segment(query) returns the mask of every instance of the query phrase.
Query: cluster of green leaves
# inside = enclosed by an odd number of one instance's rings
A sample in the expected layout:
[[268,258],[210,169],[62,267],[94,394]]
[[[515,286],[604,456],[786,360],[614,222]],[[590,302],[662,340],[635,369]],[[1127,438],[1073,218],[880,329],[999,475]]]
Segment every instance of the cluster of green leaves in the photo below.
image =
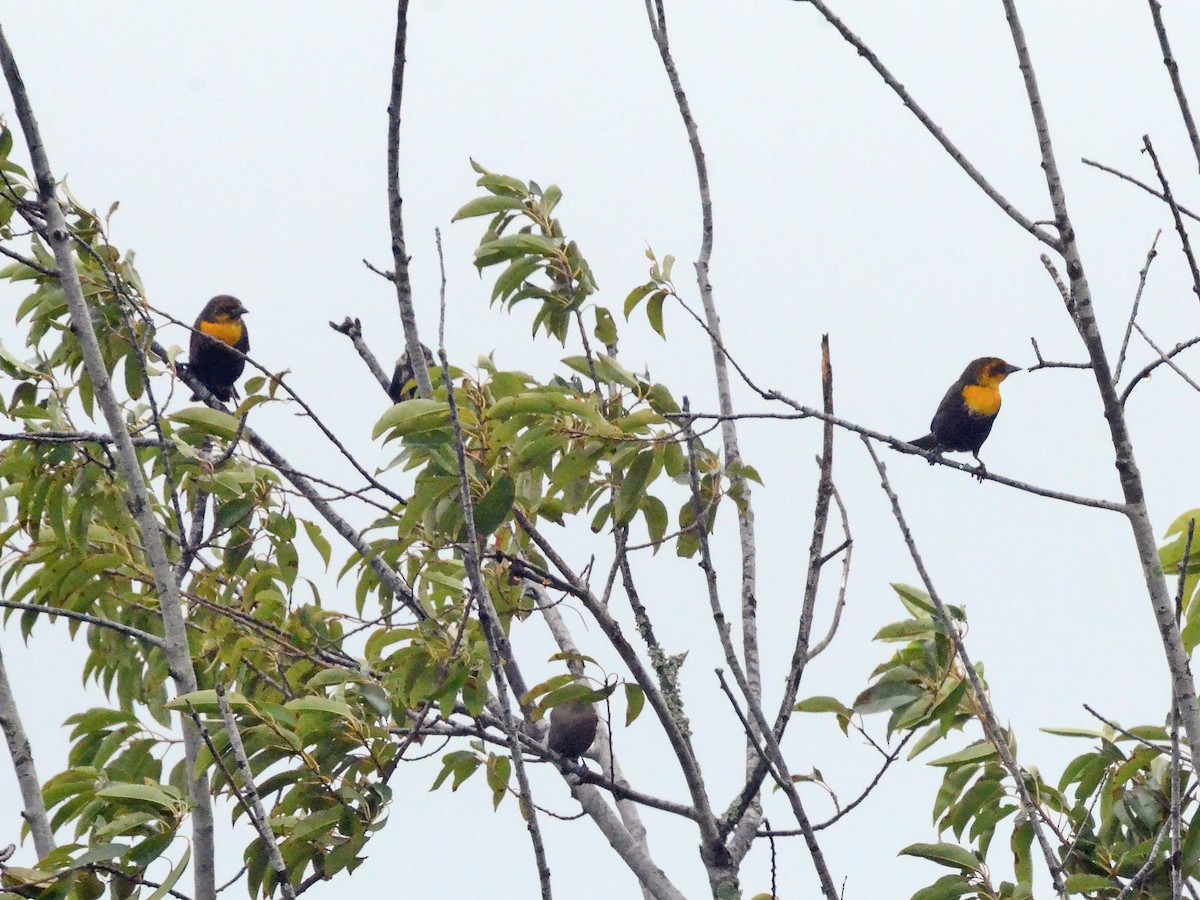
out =
[[532,326],[535,334],[539,327],[565,344],[575,314],[598,288],[589,266],[575,241],[565,238],[561,222],[552,215],[563,194],[556,184],[543,189],[538,184],[491,172],[472,160],[472,166],[480,176],[476,184],[489,192],[461,207],[451,221],[491,214],[492,219],[475,252],[475,265],[479,270],[503,263],[509,264],[496,280],[491,301],[507,304],[510,309],[522,300],[535,299],[541,302]]
[[[379,826],[388,796],[382,773],[388,762],[390,700],[376,680],[350,686],[342,683],[359,665],[341,650],[343,617],[322,608],[316,586],[300,575],[299,536],[304,536],[327,565],[332,549],[318,526],[294,515],[278,487],[278,474],[242,455],[221,453],[237,431],[236,418],[197,406],[154,419],[146,389],[153,385],[162,405],[163,380],[175,351],[153,347],[155,331],[132,259],[108,244],[103,219],[83,208],[63,190],[62,202],[79,251],[77,265],[106,366],[125,375],[114,384],[153,494],[154,510],[166,536],[187,533],[190,513],[203,496],[213,511],[200,548],[208,561],[184,580],[190,648],[202,688],[224,684],[245,698],[245,720],[254,771],[276,790],[273,820],[282,836],[290,875],[354,867],[367,836]],[[83,674],[103,688],[112,705],[73,716],[69,768],[49,779],[44,790],[55,828],[74,830],[75,839],[31,870],[5,869],[5,884],[39,896],[97,896],[106,881],[114,896],[146,896],[141,873],[172,845],[189,808],[177,737],[142,724],[145,718],[166,727],[172,720],[157,592],[111,451],[103,442],[49,442],[53,434],[97,431],[94,398],[51,255],[36,235],[12,248],[34,262],[10,264],[0,276],[29,290],[16,312],[26,329],[25,347],[0,350],[0,413],[22,424],[32,438],[0,447],[0,597],[31,608],[4,611],[5,622],[17,616],[25,636],[60,611],[80,613],[135,629],[133,633],[65,620],[72,636],[84,629],[89,650]],[[18,204],[37,194],[7,156],[12,136],[1,131],[0,163],[7,185],[0,193],[0,239],[19,240],[10,224]],[[250,378],[243,411],[272,399],[278,382]],[[271,889],[263,871],[264,849],[256,839],[246,853],[255,888]],[[217,791],[230,789],[213,758],[205,759]],[[209,722],[217,748],[224,748],[223,725]],[[173,564],[182,559],[177,538],[167,541]]]
[[[353,583],[363,642],[360,661],[344,651],[347,615],[324,609],[317,586],[302,574],[301,538],[329,565],[333,550],[318,525],[294,514],[273,470],[237,452],[224,452],[240,433],[237,416],[195,405],[155,417],[177,349],[161,348],[132,258],[109,245],[103,220],[64,195],[69,223],[79,241],[78,265],[106,364],[125,373],[116,386],[165,535],[188,534],[194,508],[212,509],[200,549],[206,563],[193,567],[182,586],[189,606],[188,636],[201,691],[171,702],[157,595],[112,453],[104,443],[13,441],[0,449],[0,598],[33,608],[16,614],[26,635],[56,611],[83,613],[129,627],[133,633],[68,621],[72,635],[83,629],[90,649],[84,675],[102,687],[112,704],[74,716],[70,767],[46,783],[55,828],[72,828],[76,841],[7,883],[44,896],[81,896],[106,883],[115,896],[141,896],[145,868],[173,848],[188,811],[186,780],[171,727],[173,713],[202,715],[218,756],[227,757],[228,739],[213,704],[218,684],[230,693],[247,752],[292,880],[355,868],[370,837],[385,821],[400,732],[411,727],[415,710],[476,716],[487,702],[488,646],[468,598],[463,560],[464,518],[447,398],[453,389],[464,434],[477,533],[490,545],[483,577],[507,631],[532,610],[504,554],[547,568],[541,554],[515,519],[562,524],[583,515],[595,531],[642,523],[655,550],[670,540],[685,557],[698,549],[687,451],[672,418],[680,409],[667,387],[623,367],[613,354],[618,328],[609,310],[591,300],[597,288],[586,260],[552,214],[562,192],[481,171],[488,203],[465,206],[458,216],[493,215],[476,259],[481,268],[507,261],[494,296],[508,305],[535,299],[534,326],[564,342],[587,314],[593,338],[611,352],[568,356],[565,372],[548,383],[480,361],[481,378],[455,369],[433,396],[390,407],[375,434],[403,444],[396,465],[415,474],[410,499],[371,526],[371,549],[404,576],[425,615],[419,622],[396,623],[397,602],[364,557],[351,553],[339,575]],[[17,313],[28,332],[24,350],[0,349],[0,367],[8,384],[0,408],[32,435],[95,431],[94,395],[68,315],[51,256],[35,235],[24,252],[35,265],[12,264],[0,276],[30,288]],[[509,761],[476,741],[448,754],[439,784],[485,770],[495,803],[507,792]],[[731,480],[717,456],[695,442],[704,528],[710,528]],[[529,692],[535,719],[566,700],[607,696],[615,684],[598,689],[554,674]],[[6,157],[12,138],[0,137],[0,165],[13,189],[0,192],[0,238],[18,239],[7,223],[32,189]],[[270,894],[275,884],[258,838],[245,851],[252,893]],[[248,378],[238,416],[277,399],[278,378]],[[201,760],[217,792],[234,792],[223,767],[207,752]],[[635,718],[643,700],[636,686],[626,685],[627,722]],[[666,501],[673,493],[679,504],[673,536]],[[184,558],[177,539],[170,539],[173,564]],[[186,852],[172,867],[175,879],[186,865]]]
[[[1095,740],[1096,746],[1069,762],[1056,784],[1047,783],[1036,770],[1024,767],[1025,787],[1038,806],[1044,824],[1058,840],[1058,851],[1068,893],[1100,897],[1116,897],[1156,851],[1156,859],[1130,896],[1142,900],[1169,895],[1169,841],[1154,845],[1167,823],[1170,808],[1171,746],[1162,726],[1142,726],[1122,730],[1046,729],[1049,733]],[[952,870],[913,895],[913,900],[1018,900],[1032,897],[1035,864],[1032,827],[1022,813],[1013,784],[991,740],[984,737],[927,764],[945,771],[931,811],[938,836],[950,832],[958,842],[914,843],[900,853],[926,859]],[[888,712],[887,737],[902,735],[916,738],[907,758],[911,760],[935,744],[982,718],[943,623],[926,594],[909,586],[892,585],[909,615],[881,628],[875,640],[904,645],[872,673],[871,682],[849,706],[832,697],[812,697],[798,703],[797,711],[833,713],[844,733],[861,715]],[[1200,806],[1188,795],[1182,806],[1182,866],[1186,880],[1200,877]],[[1014,880],[994,882],[987,858],[998,829],[1006,821]],[[1174,540],[1161,550],[1164,567],[1182,560],[1182,540]],[[951,606],[947,608],[955,627],[966,628],[963,609]],[[1168,535],[1179,539],[1191,513],[1174,525]],[[1007,732],[1004,739],[1016,755],[1015,736]],[[1184,767],[1181,775],[1185,792],[1192,773]],[[983,684],[982,665],[976,667]]]

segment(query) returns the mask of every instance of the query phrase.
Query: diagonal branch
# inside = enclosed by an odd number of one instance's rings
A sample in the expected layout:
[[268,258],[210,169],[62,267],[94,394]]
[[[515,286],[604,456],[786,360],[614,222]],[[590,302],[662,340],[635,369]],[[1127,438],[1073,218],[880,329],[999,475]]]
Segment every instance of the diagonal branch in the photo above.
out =
[[1190,240],[1182,219],[1180,210],[1175,200],[1154,148],[1148,135],[1143,135],[1143,145],[1145,150],[1150,156],[1163,191],[1163,198],[1171,209],[1177,232],[1180,236],[1182,248],[1190,269],[1193,281],[1193,290],[1200,299],[1200,271],[1191,247]]
[[1005,213],[1025,230],[1051,248],[1061,252],[1061,240],[1048,233],[1023,214],[996,189],[966,157],[921,107],[870,48],[842,22],[822,0],[794,0],[810,3],[876,71],[960,167]]
[[1162,233],[1161,228],[1156,233],[1146,257],[1145,263],[1139,274],[1139,280],[1126,330],[1122,342],[1113,376],[1113,383],[1118,385],[1134,324],[1139,311],[1141,299],[1147,279],[1150,267],[1157,254],[1156,247]]
[[[1163,194],[1136,178],[1111,167],[1086,158],[1081,158],[1081,163],[1098,169],[1135,185],[1160,200],[1166,200]],[[1200,215],[1179,204],[1178,209],[1184,215],[1194,220],[1200,221]]]
[[1200,136],[1198,136],[1196,124],[1191,112],[1180,74],[1179,68],[1172,53],[1162,13],[1162,5],[1160,0],[1149,0],[1149,5],[1156,32],[1163,55],[1163,62],[1168,71],[1172,85],[1198,166],[1200,166]]

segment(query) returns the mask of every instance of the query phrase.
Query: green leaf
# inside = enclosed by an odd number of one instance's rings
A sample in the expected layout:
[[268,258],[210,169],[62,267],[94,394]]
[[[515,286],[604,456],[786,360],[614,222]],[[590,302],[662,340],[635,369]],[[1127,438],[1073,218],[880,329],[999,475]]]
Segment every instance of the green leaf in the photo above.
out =
[[669,513],[664,503],[656,497],[648,494],[642,498],[640,506],[647,528],[648,535],[656,551],[664,539],[669,522]]
[[450,420],[448,402],[423,398],[414,398],[390,407],[375,425],[372,434],[373,439],[390,430],[395,437],[426,432],[445,426]]
[[308,712],[316,712],[333,714],[354,722],[359,721],[350,706],[344,702],[336,701],[323,697],[312,696],[297,698],[286,703],[284,707],[290,711],[299,713]]
[[489,195],[474,199],[461,207],[453,216],[451,221],[455,222],[464,219],[497,213],[510,210],[525,210],[525,204],[522,200],[515,197],[503,195]]
[[96,791],[96,796],[147,802],[168,810],[175,810],[181,806],[182,800],[178,795],[165,786],[161,786],[145,784],[114,784]]
[[162,883],[146,900],[162,900],[169,895],[171,891],[186,871],[190,860],[190,846],[184,848],[180,861],[176,864]]
[[511,773],[511,760],[506,756],[499,756],[493,755],[488,758],[486,769],[487,782],[492,791],[493,808],[497,810],[507,791],[507,787]]
[[651,281],[637,287],[632,290],[625,300],[623,309],[624,317],[628,320],[631,314],[638,304],[648,295],[655,290],[656,285]]
[[1010,845],[1014,859],[1014,870],[1019,883],[1031,884],[1033,876],[1033,862],[1030,852],[1034,835],[1032,825],[1026,820],[1015,827],[1011,836]]
[[191,427],[202,433],[228,439],[232,439],[237,433],[239,420],[230,414],[205,406],[197,406],[183,409],[166,417],[171,421]]
[[493,260],[497,262],[503,259],[512,259],[532,255],[545,258],[553,256],[559,249],[561,241],[540,235],[519,233],[500,237],[480,244],[475,253],[476,264],[492,264],[484,260]]
[[944,843],[929,844],[925,843],[915,843],[901,850],[900,854],[928,859],[942,865],[966,871],[979,872],[981,863],[971,852],[954,844]]
[[515,483],[511,476],[504,472],[474,507],[475,523],[477,536],[482,537],[492,534],[504,523],[513,507],[515,498]]
[[849,717],[853,714],[851,710],[833,696],[813,696],[800,701],[794,707],[794,711],[814,713],[833,712],[841,716]]
[[1068,876],[1065,880],[1065,886],[1068,894],[1083,894],[1119,888],[1119,884],[1108,878],[1098,875],[1083,873],[1076,873]]
[[611,347],[616,343],[618,335],[616,324],[610,312],[605,307],[597,306],[595,310],[596,323],[594,333],[598,340],[607,347]]
[[639,453],[627,471],[618,491],[614,505],[614,523],[619,526],[627,525],[639,508],[641,498],[647,486],[654,464],[654,452],[649,448]]
[[545,216],[549,217],[562,198],[562,190],[558,185],[552,184],[545,188],[542,194],[542,211]]
[[972,892],[973,888],[969,879],[959,874],[948,874],[939,879],[933,884],[919,890],[912,896],[911,900],[957,900],[966,894]]
[[930,762],[929,766],[953,766],[969,762],[975,762],[993,758],[997,755],[994,747],[986,741],[980,740],[957,752]]
[[663,320],[663,307],[667,294],[661,290],[654,293],[647,305],[647,315],[652,328],[664,339],[666,338]]
[[627,727],[633,723],[643,710],[645,702],[645,694],[642,688],[634,683],[626,682],[624,686],[626,702],[626,714],[625,723]]
[[326,567],[329,565],[331,554],[331,544],[322,534],[319,527],[315,523],[305,520],[300,520],[310,541],[321,557]]
[[537,257],[522,257],[514,260],[509,266],[496,280],[491,297],[493,301],[498,299],[505,300],[522,286],[532,274],[544,265],[544,261]]

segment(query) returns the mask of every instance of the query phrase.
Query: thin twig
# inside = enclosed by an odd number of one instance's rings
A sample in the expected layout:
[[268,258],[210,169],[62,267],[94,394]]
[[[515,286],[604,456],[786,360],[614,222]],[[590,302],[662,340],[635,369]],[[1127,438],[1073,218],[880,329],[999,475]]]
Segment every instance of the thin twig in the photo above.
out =
[[838,553],[844,550],[841,575],[831,623],[826,636],[809,650],[807,660],[810,662],[830,645],[838,630],[847,595],[849,573],[850,573],[853,542],[849,527],[848,513],[836,485],[831,484],[832,497],[839,511],[844,538],[843,543],[821,559],[822,565]]
[[1170,823],[1166,821],[1160,829],[1145,861],[1135,874],[1116,896],[1114,900],[1127,900],[1132,897],[1134,892],[1149,875],[1157,863],[1158,854],[1164,840],[1170,830]]
[[[773,726],[774,740],[781,740],[794,709],[795,699],[808,662],[812,657],[809,649],[817,595],[823,563],[823,550],[833,489],[832,477],[834,426],[830,419],[824,419],[822,435],[822,450],[819,460],[819,476],[813,511],[813,519],[799,619],[787,676]],[[744,813],[749,810],[767,773],[763,762],[759,760],[739,793],[739,800],[726,820],[734,822],[736,826],[732,842],[735,854],[748,845],[757,829],[757,822],[743,821]],[[822,336],[820,366],[823,407],[826,416],[832,416],[834,410],[833,393],[833,378],[828,335]]]
[[1198,166],[1200,166],[1200,140],[1183,85],[1178,65],[1172,53],[1162,13],[1162,6],[1160,0],[1149,0],[1149,5],[1156,32],[1163,55],[1163,62],[1168,71],[1181,114]]
[[1154,370],[1161,365],[1167,364],[1169,360],[1183,351],[1200,343],[1200,335],[1180,343],[1173,349],[1147,365],[1134,376],[1120,395],[1119,401],[1123,406],[1127,401],[1134,387],[1141,381],[1150,377]]
[[49,278],[58,279],[58,272],[47,268],[41,265],[35,261],[5,247],[0,244],[0,254],[14,260],[32,270]]
[[[1179,734],[1180,718],[1178,705],[1172,697],[1172,707],[1170,725],[1171,759],[1171,802],[1170,806],[1171,850],[1170,863],[1172,890],[1172,900],[1181,900],[1183,870],[1182,861],[1182,765]],[[1184,552],[1179,564],[1177,589],[1175,600],[1175,612],[1177,625],[1181,622],[1183,602],[1196,523],[1196,518],[1190,518],[1188,524]]]
[[1070,292],[1053,262],[1048,255],[1043,253],[1039,257],[1044,267],[1050,275],[1056,286],[1064,303],[1069,311],[1073,313]]
[[1148,134],[1143,136],[1143,143],[1145,151],[1149,154],[1162,187],[1164,200],[1170,208],[1175,222],[1176,229],[1181,241],[1182,249],[1189,265],[1193,281],[1193,291],[1200,300],[1200,268],[1193,253],[1187,231],[1182,220],[1180,210],[1172,194],[1170,187]]
[[[924,451],[900,439],[834,416],[828,416],[821,411],[798,403],[774,390],[765,393],[769,399],[776,399],[796,410],[795,414],[749,413],[735,414],[735,418],[790,419],[797,420],[811,418],[832,422],[835,426],[872,439],[906,453],[923,457],[932,464],[945,466],[990,481],[1050,499],[1060,500],[1077,505],[1123,513],[1127,512],[1125,504],[1113,501],[1086,497],[1049,489],[995,474],[990,470],[980,473],[977,467],[940,457],[936,451]],[[714,420],[720,417],[716,414],[691,413],[694,420]],[[683,418],[683,414],[669,414],[668,418],[679,420]]]
[[[1085,158],[1081,158],[1082,163],[1113,175],[1124,181],[1131,183],[1160,200],[1166,200],[1163,194],[1152,187],[1136,178],[1104,164]],[[1183,206],[1176,206],[1181,214],[1200,222],[1200,215]]]
[[110,630],[138,640],[160,650],[165,650],[165,641],[161,637],[121,623],[66,609],[14,601],[0,600],[0,607],[32,612],[51,617],[60,616]]
[[1190,386],[1196,391],[1200,391],[1200,385],[1195,381],[1166,354],[1149,336],[1139,324],[1134,323],[1134,328],[1146,342],[1158,355],[1161,362],[1165,364],[1177,374]]
[[1113,383],[1119,383],[1121,374],[1133,328],[1139,309],[1141,299],[1151,265],[1157,254],[1156,246],[1163,230],[1158,229],[1147,254],[1145,263],[1139,273],[1139,280],[1129,319],[1126,327],[1113,376]]
[[294,900],[296,893],[288,878],[287,869],[278,844],[259,796],[250,762],[243,744],[238,726],[227,698],[224,684],[217,683],[216,688],[217,700],[224,724],[228,741],[241,778],[241,790],[237,788],[230,776],[230,784],[250,819],[262,842],[281,893],[285,900]]
[[[1037,362],[1034,366],[1025,367],[1027,372],[1031,372],[1046,368],[1056,368],[1077,369],[1086,370],[1091,368],[1091,363],[1077,363],[1053,361],[1048,361],[1043,358],[1038,344],[1036,338],[1032,337],[1030,338]],[[1043,260],[1047,261],[1048,257],[1042,256]]]

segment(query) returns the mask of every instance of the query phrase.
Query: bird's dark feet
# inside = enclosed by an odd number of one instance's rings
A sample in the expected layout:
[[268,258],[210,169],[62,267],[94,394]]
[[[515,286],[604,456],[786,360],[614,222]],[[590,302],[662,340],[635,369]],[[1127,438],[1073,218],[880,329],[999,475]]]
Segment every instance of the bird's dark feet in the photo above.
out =
[[986,466],[980,458],[976,455],[978,466],[973,473],[973,476],[980,482],[982,482],[987,474]]

